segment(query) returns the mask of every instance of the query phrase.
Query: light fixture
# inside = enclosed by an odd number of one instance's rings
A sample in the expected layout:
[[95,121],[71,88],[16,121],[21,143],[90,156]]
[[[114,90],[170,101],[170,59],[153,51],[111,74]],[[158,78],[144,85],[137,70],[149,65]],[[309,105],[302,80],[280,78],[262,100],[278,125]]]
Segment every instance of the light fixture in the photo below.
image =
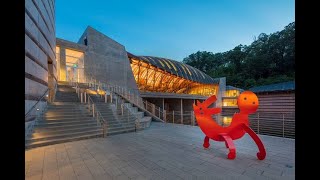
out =
[[48,94],[46,94],[46,97],[48,97]]
[[39,108],[35,109],[38,111],[39,111]]

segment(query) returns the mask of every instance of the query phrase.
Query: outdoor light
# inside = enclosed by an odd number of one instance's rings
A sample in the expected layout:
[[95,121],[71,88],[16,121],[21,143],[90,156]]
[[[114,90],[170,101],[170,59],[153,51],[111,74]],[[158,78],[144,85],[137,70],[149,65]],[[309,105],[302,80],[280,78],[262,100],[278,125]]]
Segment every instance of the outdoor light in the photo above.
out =
[[39,108],[35,109],[38,111],[39,111]]
[[46,97],[48,97],[48,94],[46,94]]

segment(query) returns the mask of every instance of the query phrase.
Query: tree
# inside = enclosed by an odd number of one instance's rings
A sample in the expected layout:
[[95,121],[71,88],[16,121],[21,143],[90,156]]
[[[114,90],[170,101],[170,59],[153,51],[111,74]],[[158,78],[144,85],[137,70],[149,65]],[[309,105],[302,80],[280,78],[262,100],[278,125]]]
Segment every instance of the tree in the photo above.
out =
[[228,84],[246,89],[258,85],[262,85],[279,82],[282,82],[290,80],[294,80],[295,76],[295,21],[289,24],[281,31],[276,32],[269,35],[262,33],[256,38],[254,40],[250,45],[246,46],[240,44],[231,50],[219,53],[215,53],[204,51],[199,51],[190,55],[183,59],[183,63],[188,64],[206,73],[212,77],[227,77]]

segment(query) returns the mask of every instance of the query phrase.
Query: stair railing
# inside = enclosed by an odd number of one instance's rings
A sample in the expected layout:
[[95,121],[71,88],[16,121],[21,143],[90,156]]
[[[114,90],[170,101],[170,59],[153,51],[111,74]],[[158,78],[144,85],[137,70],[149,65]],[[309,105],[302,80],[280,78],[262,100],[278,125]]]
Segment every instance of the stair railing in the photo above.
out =
[[29,135],[32,131],[35,123],[38,121],[42,114],[45,110],[47,107],[47,100],[46,100],[44,105],[42,106],[40,106],[39,102],[43,99],[48,97],[48,93],[49,89],[48,87],[46,90],[37,101],[28,111],[25,115],[25,122],[34,121],[34,123],[31,123],[27,128],[26,126],[25,133],[25,137],[29,136]]
[[[122,118],[127,118],[127,126],[129,123],[129,119],[130,117],[134,117],[135,125],[135,131],[139,130],[141,127],[140,119],[141,121],[141,119],[128,108],[130,107],[128,107],[123,103],[121,103],[120,105],[121,115],[124,117]],[[114,93],[114,97],[116,97],[116,100],[111,102],[116,106],[116,111],[118,108],[118,106],[117,106],[119,99],[122,101],[124,101],[124,99],[120,96]],[[127,112],[127,114],[125,117],[125,114],[124,110],[128,111]]]
[[101,83],[99,80],[98,82],[92,77],[91,77],[89,82],[87,83],[95,90],[99,88],[105,91],[113,92],[113,94],[117,94],[126,99],[131,103],[137,106],[142,109],[146,110],[147,111],[159,120],[160,120],[163,122],[167,121],[166,120],[165,115],[165,111],[161,111],[161,108],[153,104],[148,102],[149,105],[152,105],[159,111],[155,112],[150,111],[150,108],[148,109],[146,101],[143,101],[139,94],[140,93],[135,92],[138,90],[134,90],[122,87],[117,85],[113,85],[105,83]]
[[[40,102],[43,98],[48,97],[46,96],[48,91],[49,91],[49,88],[46,89],[46,90],[37,101],[29,110],[25,115],[25,118],[31,114],[31,111],[32,113],[34,109],[35,110],[39,102]],[[36,110],[41,112],[40,109],[41,108],[37,108],[38,109]],[[41,109],[44,110],[44,109],[45,108]],[[46,100],[45,102],[47,102]]]
[[98,126],[101,126],[103,129],[103,136],[104,138],[107,134],[107,126],[108,128],[107,122],[103,117],[100,112],[97,108],[95,104],[90,96],[91,95],[87,95],[88,99],[88,104],[89,112],[91,113],[92,110],[92,115],[93,117],[96,121]]

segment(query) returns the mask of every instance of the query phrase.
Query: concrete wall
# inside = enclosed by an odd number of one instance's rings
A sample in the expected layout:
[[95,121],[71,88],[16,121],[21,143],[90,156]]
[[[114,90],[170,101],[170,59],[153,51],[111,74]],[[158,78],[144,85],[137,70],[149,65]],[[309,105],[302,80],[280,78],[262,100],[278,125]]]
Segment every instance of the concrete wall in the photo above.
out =
[[[57,78],[56,70],[55,47],[56,46],[55,35],[55,0],[26,0],[25,3],[25,113],[27,113],[30,109],[44,93],[48,87],[54,87],[54,83],[56,83],[56,76]],[[39,103],[41,107],[41,105],[46,103]]]
[[222,97],[226,96],[225,95],[226,87],[226,77],[221,77],[223,78],[219,78],[219,84],[217,96],[217,100],[215,104],[218,107],[222,107]]
[[95,77],[98,81],[108,83],[125,87],[136,90],[138,93],[138,89],[134,79],[132,71],[125,47],[112,39],[101,33],[91,27],[87,27],[84,33],[81,37],[77,43],[84,44],[84,38],[87,37],[87,50],[85,54],[84,66],[85,68],[84,70],[85,76],[89,77],[91,76]]

